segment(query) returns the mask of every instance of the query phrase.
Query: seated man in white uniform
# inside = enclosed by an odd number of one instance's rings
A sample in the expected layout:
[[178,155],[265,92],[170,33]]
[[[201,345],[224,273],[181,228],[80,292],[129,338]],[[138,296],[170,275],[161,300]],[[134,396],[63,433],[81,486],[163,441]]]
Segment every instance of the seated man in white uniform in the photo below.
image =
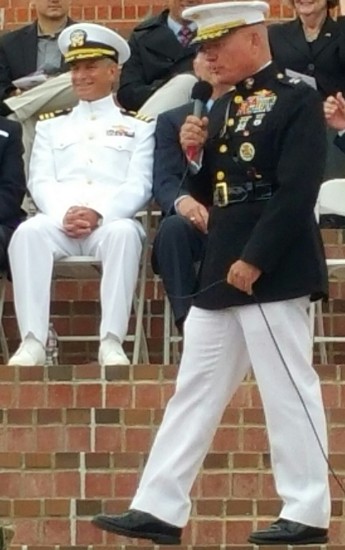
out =
[[9,252],[13,281],[15,307],[22,343],[10,360],[9,365],[42,365],[45,361],[45,344],[48,332],[51,278],[54,260],[71,255],[93,255],[101,261],[103,273],[100,292],[102,309],[100,336],[99,361],[101,365],[129,364],[122,345],[127,329],[138,272],[144,232],[139,222],[132,218],[146,205],[151,196],[154,137],[154,123],[146,118],[120,109],[113,101],[112,89],[120,64],[128,59],[130,51],[126,41],[113,31],[99,25],[85,23],[72,25],[61,33],[58,43],[66,62],[70,64],[73,88],[79,99],[78,105],[67,114],[53,113],[38,123],[31,161],[28,186],[39,213],[18,227],[10,244]]

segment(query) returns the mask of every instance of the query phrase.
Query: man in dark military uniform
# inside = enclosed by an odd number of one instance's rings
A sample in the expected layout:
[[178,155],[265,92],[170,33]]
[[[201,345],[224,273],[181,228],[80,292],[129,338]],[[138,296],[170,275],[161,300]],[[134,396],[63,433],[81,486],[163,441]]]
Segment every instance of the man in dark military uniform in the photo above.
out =
[[207,119],[188,116],[181,130],[181,145],[187,154],[193,146],[196,160],[193,167],[192,185],[213,189],[213,206],[210,210],[206,254],[202,269],[200,291],[186,320],[184,349],[175,394],[170,401],[130,510],[121,516],[97,516],[93,522],[105,530],[171,544],[179,543],[183,526],[187,523],[191,507],[189,493],[228,402],[252,366],[262,397],[270,445],[272,467],[277,491],[283,502],[279,519],[266,529],[251,533],[249,541],[256,544],[321,544],[327,541],[330,507],[327,464],[322,452],[327,452],[326,425],[318,377],[311,365],[312,346],[307,309],[310,299],[320,298],[328,292],[323,246],[313,212],[324,168],[326,144],[322,105],[316,92],[299,82],[287,79],[272,65],[264,17],[269,5],[260,1],[211,4],[188,9],[183,13],[198,24],[197,38],[213,72],[220,81],[236,88],[219,99]]

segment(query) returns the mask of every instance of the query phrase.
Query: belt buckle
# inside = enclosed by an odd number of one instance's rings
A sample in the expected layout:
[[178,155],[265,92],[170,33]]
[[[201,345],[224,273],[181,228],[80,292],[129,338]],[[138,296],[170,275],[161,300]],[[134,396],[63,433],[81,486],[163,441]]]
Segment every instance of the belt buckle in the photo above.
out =
[[229,203],[229,197],[228,184],[225,182],[218,182],[215,187],[214,194],[214,203],[216,206],[223,207],[228,205]]

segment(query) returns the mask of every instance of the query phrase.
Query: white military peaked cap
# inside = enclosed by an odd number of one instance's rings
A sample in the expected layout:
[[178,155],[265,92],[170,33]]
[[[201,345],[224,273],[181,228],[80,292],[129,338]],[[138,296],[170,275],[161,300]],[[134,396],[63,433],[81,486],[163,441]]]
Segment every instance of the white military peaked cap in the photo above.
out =
[[269,3],[259,0],[253,1],[243,1],[223,2],[208,4],[203,4],[185,9],[182,13],[182,17],[195,22],[198,28],[196,38],[192,41],[196,43],[216,39],[230,32],[232,29],[258,23],[263,22],[269,10]]
[[69,63],[77,60],[107,57],[114,59],[117,63],[122,64],[130,57],[130,49],[125,39],[114,31],[101,25],[90,23],[76,23],[65,28],[59,36],[58,41],[59,48],[66,62]]

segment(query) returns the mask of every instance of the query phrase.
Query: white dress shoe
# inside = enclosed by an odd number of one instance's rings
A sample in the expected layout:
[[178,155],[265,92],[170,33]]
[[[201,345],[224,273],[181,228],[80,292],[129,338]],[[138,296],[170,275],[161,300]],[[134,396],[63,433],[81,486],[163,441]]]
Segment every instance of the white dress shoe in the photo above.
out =
[[34,338],[26,338],[21,344],[18,349],[15,353],[10,359],[8,363],[9,366],[31,366],[44,365],[46,357],[45,349],[41,343]]
[[98,361],[101,366],[124,365],[129,365],[130,362],[123,349],[121,344],[116,339],[112,338],[105,338],[101,343],[99,350],[98,357]]

